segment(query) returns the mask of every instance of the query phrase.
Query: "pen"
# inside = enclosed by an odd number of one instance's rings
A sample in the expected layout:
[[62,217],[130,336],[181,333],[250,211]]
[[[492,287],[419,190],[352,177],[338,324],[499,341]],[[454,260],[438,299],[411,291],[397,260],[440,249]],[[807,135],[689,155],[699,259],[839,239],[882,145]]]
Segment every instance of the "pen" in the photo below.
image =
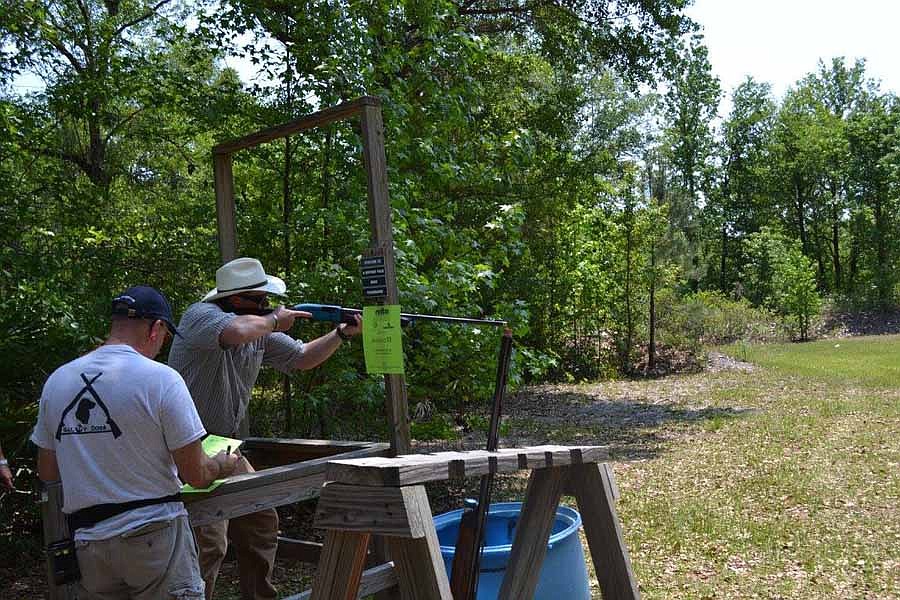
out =
[[226,449],[226,455],[229,454],[230,454],[231,448],[231,447],[229,444]]

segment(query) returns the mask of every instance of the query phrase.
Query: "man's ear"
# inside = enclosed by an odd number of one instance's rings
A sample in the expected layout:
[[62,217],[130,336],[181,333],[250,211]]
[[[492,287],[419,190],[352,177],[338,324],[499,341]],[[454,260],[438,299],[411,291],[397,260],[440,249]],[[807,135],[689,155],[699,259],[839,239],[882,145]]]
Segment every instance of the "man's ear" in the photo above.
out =
[[164,321],[160,320],[155,320],[150,330],[149,335],[149,339],[154,342],[161,336],[165,336],[165,331],[166,325]]

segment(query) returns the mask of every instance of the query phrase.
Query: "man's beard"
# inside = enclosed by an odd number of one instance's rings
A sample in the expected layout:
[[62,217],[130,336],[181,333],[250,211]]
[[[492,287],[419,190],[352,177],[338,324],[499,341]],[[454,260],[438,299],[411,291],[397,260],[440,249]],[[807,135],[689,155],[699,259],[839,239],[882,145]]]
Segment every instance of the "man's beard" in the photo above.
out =
[[274,310],[265,302],[256,307],[250,308],[236,308],[230,300],[227,297],[220,300],[219,305],[224,311],[239,315],[250,315],[263,316],[271,313]]

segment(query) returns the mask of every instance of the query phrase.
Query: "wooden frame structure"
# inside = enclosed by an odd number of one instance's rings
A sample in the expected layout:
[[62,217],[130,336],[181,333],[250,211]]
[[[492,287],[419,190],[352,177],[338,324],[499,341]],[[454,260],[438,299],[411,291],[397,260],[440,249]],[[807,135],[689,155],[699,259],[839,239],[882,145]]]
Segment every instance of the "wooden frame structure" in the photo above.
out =
[[[486,474],[531,469],[527,490],[498,599],[503,600],[533,599],[561,495],[568,494],[576,497],[601,592],[606,600],[638,600],[640,595],[615,508],[617,492],[611,469],[601,461],[609,458],[606,446],[539,446],[495,451],[443,452],[430,455],[410,455],[393,458],[334,460],[326,467],[326,482],[316,509],[316,526],[326,529],[326,539],[312,589],[285,600],[350,600],[398,586],[402,600],[453,600],[424,483]],[[364,571],[370,537],[384,536],[393,561]]]
[[[184,499],[192,526],[199,526],[317,497],[325,481],[326,464],[337,457],[347,459],[388,455],[389,445],[382,443],[289,439],[247,438],[240,449],[260,468],[257,472],[231,477],[210,493],[193,494]],[[62,511],[63,495],[61,482],[46,485],[42,492],[41,507],[45,546],[69,535],[68,527]],[[277,555],[279,559],[284,558],[314,563],[319,561],[321,545],[316,543],[279,537]],[[50,600],[72,600],[76,598],[74,585],[54,586],[48,560],[48,584]]]
[[[370,245],[366,256],[383,256],[387,294],[383,300],[383,304],[399,304],[391,221],[381,104],[376,97],[364,96],[340,105],[322,110],[286,123],[261,130],[243,137],[218,144],[213,149],[214,172],[219,250],[223,263],[237,257],[237,242],[234,193],[233,154],[242,150],[341,120],[359,118],[363,152],[363,160],[367,178],[367,202],[370,224]],[[386,408],[391,434],[390,444],[393,455],[410,452],[410,438],[408,418],[407,395],[404,378],[400,375],[385,375]]]

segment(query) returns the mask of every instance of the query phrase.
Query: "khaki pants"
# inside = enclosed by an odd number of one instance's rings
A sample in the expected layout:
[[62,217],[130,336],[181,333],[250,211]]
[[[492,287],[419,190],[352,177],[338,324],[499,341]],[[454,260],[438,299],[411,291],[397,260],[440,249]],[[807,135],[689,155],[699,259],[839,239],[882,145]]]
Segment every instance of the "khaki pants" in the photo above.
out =
[[[277,548],[278,516],[274,508],[192,529],[199,549],[200,570],[206,586],[206,600],[211,600],[220,568],[226,553],[229,539],[234,545],[238,562],[242,600],[270,600],[277,597],[277,591],[270,582]],[[254,472],[253,468],[244,457],[236,465],[234,474]]]
[[76,554],[82,577],[78,584],[78,598],[84,600],[202,600],[204,585],[200,575],[197,552],[187,517],[181,516],[172,520],[153,522],[136,528],[118,536],[102,541],[76,541]]

